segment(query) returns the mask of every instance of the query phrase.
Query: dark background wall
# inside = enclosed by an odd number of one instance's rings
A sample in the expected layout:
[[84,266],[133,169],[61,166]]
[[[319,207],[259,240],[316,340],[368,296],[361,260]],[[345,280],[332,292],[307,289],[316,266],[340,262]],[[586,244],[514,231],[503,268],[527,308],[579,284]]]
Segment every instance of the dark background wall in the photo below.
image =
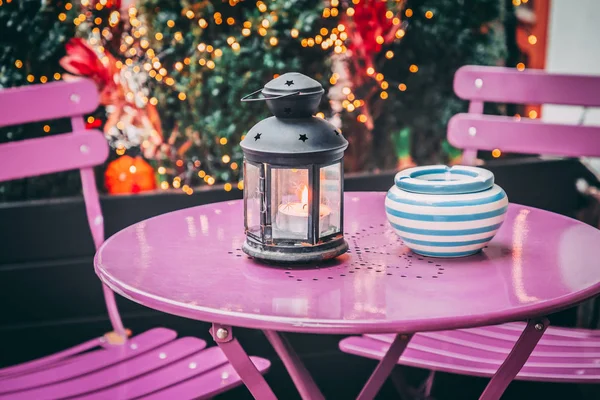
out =
[[[106,332],[110,327],[104,308],[100,284],[93,271],[92,260],[94,249],[86,222],[82,198],[49,201],[0,204],[0,367],[24,361],[62,349]],[[511,201],[573,216],[587,201],[575,191],[575,179],[582,177],[593,183],[595,178],[576,160],[543,160],[532,159],[506,161],[485,165],[495,173],[497,183],[505,189]],[[357,395],[376,362],[340,353],[336,346],[341,336],[288,335],[328,398],[350,398]],[[182,208],[242,197],[240,191],[227,192],[217,188],[207,191],[197,191],[191,196],[167,193],[119,197],[104,197],[102,201],[107,237],[130,224],[158,214]],[[167,315],[146,308],[119,297],[120,309],[126,326],[136,333],[155,326],[165,326],[176,330],[182,335],[195,335],[211,342],[208,332],[209,324]],[[236,333],[249,353],[269,358],[274,364],[268,378],[281,398],[298,398],[290,380],[274,353],[260,332],[236,328]],[[483,379],[441,374],[434,389],[437,398],[475,399],[487,382]],[[543,395],[548,398],[576,398],[581,389],[568,385],[513,383],[505,398],[517,398]],[[393,183],[393,171],[374,175],[354,175],[346,178],[346,191],[386,191]],[[571,310],[551,318],[553,324],[573,325],[575,313]],[[247,398],[247,392],[242,388],[227,394],[225,398]],[[393,388],[387,383],[380,398],[393,398]],[[412,370],[409,375],[416,380],[422,375],[421,371]]]

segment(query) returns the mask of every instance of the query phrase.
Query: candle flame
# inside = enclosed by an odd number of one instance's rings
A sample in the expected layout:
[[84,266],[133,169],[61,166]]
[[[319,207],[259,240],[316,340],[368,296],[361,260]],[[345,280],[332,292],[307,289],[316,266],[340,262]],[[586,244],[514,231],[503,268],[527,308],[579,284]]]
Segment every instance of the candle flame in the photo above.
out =
[[303,204],[307,204],[308,202],[308,189],[306,185],[305,185],[302,191],[301,197],[301,201]]

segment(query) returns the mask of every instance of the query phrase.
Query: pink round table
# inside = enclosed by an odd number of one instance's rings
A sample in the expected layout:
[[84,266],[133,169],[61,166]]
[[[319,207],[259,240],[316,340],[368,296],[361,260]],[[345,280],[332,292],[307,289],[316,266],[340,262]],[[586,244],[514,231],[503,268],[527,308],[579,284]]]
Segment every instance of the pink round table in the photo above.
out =
[[416,255],[406,248],[387,223],[384,206],[385,193],[345,193],[345,235],[350,247],[349,253],[332,262],[316,266],[277,267],[260,264],[240,251],[244,240],[242,201],[232,201],[185,209],[148,219],[118,232],[102,245],[95,257],[95,268],[98,275],[112,290],[140,304],[168,313],[213,323],[211,333],[256,398],[276,398],[234,337],[232,326],[262,329],[282,359],[303,398],[318,399],[323,397],[293,350],[278,331],[330,334],[397,333],[396,339],[359,396],[360,400],[374,397],[402,353],[413,333],[488,325],[527,319],[529,323],[508,358],[492,379],[482,398],[497,398],[520,369],[548,326],[546,315],[576,304],[600,292],[600,231],[575,220],[537,209],[511,203],[505,222],[492,242],[479,254],[465,258],[439,259]]

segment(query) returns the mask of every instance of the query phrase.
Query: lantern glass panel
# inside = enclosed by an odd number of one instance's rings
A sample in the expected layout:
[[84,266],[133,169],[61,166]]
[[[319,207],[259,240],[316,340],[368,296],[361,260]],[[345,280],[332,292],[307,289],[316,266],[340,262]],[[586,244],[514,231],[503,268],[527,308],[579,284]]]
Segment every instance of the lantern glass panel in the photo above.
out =
[[341,163],[336,163],[320,169],[320,202],[319,237],[322,238],[334,234],[339,233],[341,229],[341,198],[342,194],[341,185]]
[[261,193],[259,185],[260,179],[260,172],[263,165],[255,165],[245,160],[244,165],[244,200],[246,204],[246,212],[245,225],[247,233],[255,236],[261,238]]
[[271,168],[271,206],[272,234],[273,240],[308,240],[308,218],[311,208],[309,202],[309,179],[308,169],[299,169]]

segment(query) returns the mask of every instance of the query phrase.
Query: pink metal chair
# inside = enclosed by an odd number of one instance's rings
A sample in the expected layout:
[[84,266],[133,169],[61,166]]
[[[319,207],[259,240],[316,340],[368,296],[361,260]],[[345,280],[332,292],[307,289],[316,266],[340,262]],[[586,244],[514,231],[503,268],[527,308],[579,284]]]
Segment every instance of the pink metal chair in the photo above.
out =
[[[0,370],[0,399],[50,399],[72,397],[91,399],[127,399],[141,396],[159,399],[182,399],[211,397],[241,384],[241,380],[218,347],[206,348],[206,341],[192,337],[177,338],[177,332],[166,328],[155,328],[129,338],[118,312],[113,291],[103,285],[103,292],[113,331],[52,355]],[[96,130],[85,130],[83,115],[95,110],[98,105],[98,95],[94,82],[87,80],[70,81],[0,90],[0,127],[66,117],[70,117],[73,132],[14,142],[0,145],[0,181],[9,180],[73,169],[80,169],[87,218],[96,248],[104,241],[103,218],[92,167],[103,163],[108,155],[108,145],[102,133]],[[264,359],[252,357],[253,362],[263,374],[268,370],[270,363]]]
[[[469,113],[455,115],[448,124],[448,139],[454,146],[464,149],[463,162],[472,166],[476,160],[477,150],[491,150],[498,148],[505,152],[556,155],[569,157],[600,156],[600,127],[546,123],[542,121],[502,116],[483,115],[483,102],[577,105],[591,107],[600,107],[600,77],[551,74],[543,71],[528,70],[521,72],[511,68],[466,66],[459,69],[455,75],[454,89],[459,98],[470,100]],[[415,334],[397,364],[427,369],[431,372],[421,389],[421,395],[429,397],[435,371],[486,377],[494,375],[513,347],[526,323],[510,323],[501,325],[449,331],[420,333]],[[550,326],[517,376],[517,380],[581,383],[600,383],[600,331]],[[349,337],[341,341],[339,346],[342,351],[374,359],[381,359],[393,341],[393,335],[365,335],[361,337]]]

